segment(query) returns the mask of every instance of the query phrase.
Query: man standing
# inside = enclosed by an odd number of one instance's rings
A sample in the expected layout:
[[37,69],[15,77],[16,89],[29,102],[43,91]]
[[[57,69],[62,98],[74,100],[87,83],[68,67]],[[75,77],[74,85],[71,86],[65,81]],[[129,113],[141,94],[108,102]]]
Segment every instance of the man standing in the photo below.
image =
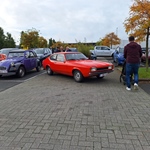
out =
[[60,52],[64,52],[63,46],[60,46]]
[[131,89],[131,85],[130,76],[133,72],[134,78],[134,89],[137,90],[138,88],[138,71],[140,64],[140,59],[142,55],[142,53],[141,46],[134,41],[134,39],[135,41],[134,36],[130,36],[129,38],[129,42],[131,42],[125,46],[124,51],[124,56],[126,60],[126,86],[127,84],[126,90],[130,91]]

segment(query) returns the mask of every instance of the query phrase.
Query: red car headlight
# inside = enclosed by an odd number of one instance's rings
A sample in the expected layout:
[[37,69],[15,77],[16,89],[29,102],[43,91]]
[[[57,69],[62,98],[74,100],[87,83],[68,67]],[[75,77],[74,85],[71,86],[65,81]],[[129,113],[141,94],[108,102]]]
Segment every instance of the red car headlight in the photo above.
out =
[[96,67],[92,67],[91,70],[91,72],[97,71],[97,68]]
[[113,69],[113,67],[112,66],[108,66],[108,69]]

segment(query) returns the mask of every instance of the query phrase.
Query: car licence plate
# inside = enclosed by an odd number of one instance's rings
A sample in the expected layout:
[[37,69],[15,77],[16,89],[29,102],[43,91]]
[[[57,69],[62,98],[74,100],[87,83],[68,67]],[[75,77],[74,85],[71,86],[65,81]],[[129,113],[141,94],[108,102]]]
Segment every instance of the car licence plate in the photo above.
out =
[[105,74],[100,74],[99,77],[103,77],[107,75],[109,73],[103,73]]
[[7,70],[0,70],[0,73],[8,73]]

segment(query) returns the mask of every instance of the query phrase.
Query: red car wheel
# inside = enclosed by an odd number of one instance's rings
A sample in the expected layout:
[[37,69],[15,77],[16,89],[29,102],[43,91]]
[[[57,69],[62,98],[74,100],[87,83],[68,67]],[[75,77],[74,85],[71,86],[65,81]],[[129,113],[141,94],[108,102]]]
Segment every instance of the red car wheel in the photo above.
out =
[[73,74],[74,79],[76,82],[80,82],[83,81],[83,76],[81,72],[77,70],[75,70]]

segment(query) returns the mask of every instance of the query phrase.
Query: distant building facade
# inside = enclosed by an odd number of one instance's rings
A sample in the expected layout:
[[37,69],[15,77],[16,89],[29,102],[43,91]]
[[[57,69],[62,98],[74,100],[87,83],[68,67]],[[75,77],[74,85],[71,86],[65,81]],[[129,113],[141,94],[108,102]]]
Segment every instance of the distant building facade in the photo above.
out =
[[[113,48],[119,47],[118,46],[122,48],[128,44],[130,42],[127,40],[121,40],[121,43],[118,45],[114,45]],[[146,46],[146,41],[142,42],[137,43],[141,45],[141,47],[145,48]],[[150,46],[150,39],[149,41],[149,48]]]

